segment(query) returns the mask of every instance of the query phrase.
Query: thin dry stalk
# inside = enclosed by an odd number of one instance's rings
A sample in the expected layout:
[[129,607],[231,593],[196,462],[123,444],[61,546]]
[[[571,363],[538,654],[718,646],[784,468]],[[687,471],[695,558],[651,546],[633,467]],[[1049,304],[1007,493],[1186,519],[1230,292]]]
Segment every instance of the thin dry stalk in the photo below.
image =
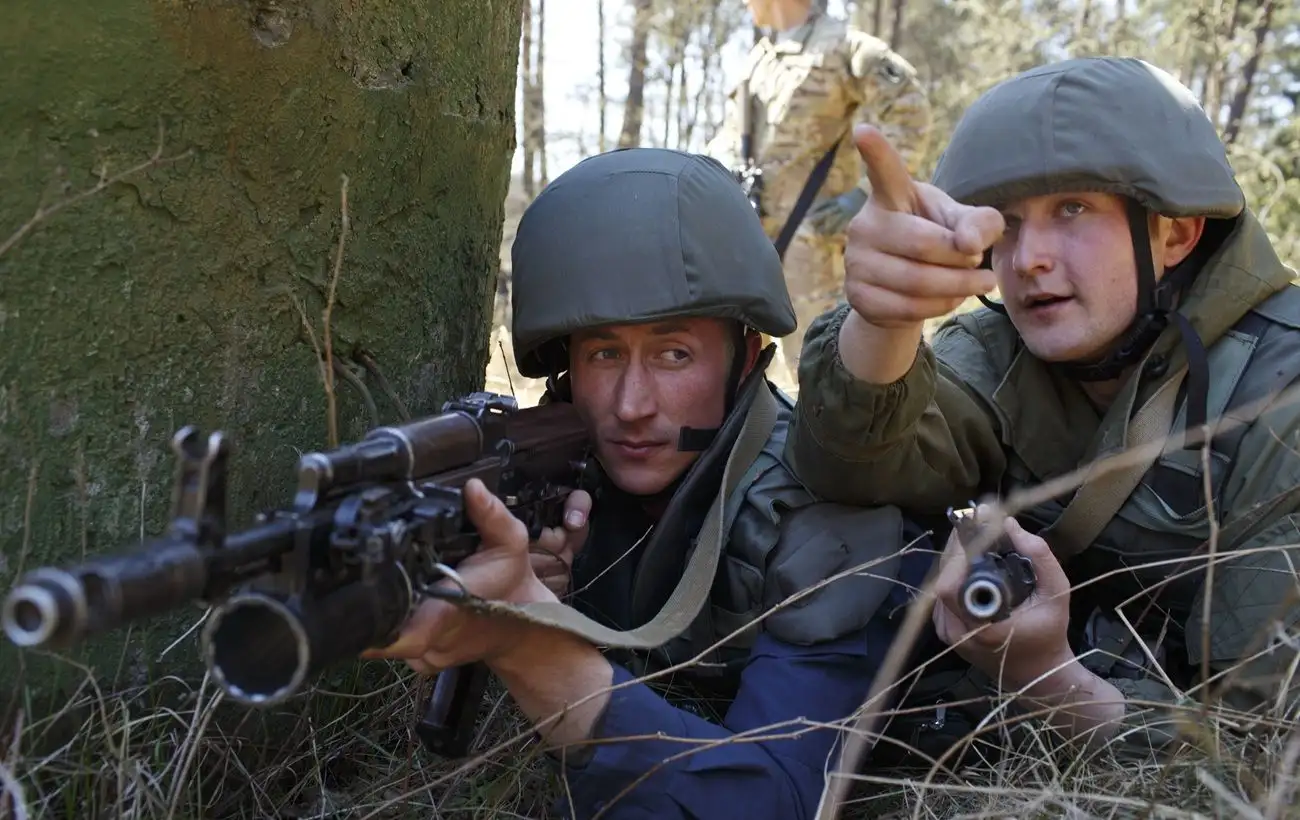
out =
[[8,799],[0,799],[0,818],[4,818],[12,814],[13,820],[27,820],[27,806],[22,786],[13,775],[8,766],[0,763],[0,784],[3,788],[0,798],[8,797]]
[[156,148],[149,158],[113,176],[108,176],[106,167],[101,168],[98,175],[99,179],[95,185],[58,201],[51,206],[38,205],[32,216],[0,244],[0,257],[8,252],[36,227],[57,213],[70,206],[80,202],[131,176],[157,166],[173,163],[192,155],[192,149],[171,157],[163,157],[165,138],[164,127],[160,118],[158,128],[158,140]]
[[325,362],[323,367],[327,404],[327,426],[329,447],[334,448],[338,446],[339,441],[336,397],[334,383],[334,366],[332,340],[332,314],[335,303],[337,286],[341,272],[346,240],[349,231],[350,223],[347,198],[349,179],[346,174],[342,174],[340,198],[341,204],[341,226],[333,268],[328,287],[327,299],[322,318],[323,327],[322,332]]

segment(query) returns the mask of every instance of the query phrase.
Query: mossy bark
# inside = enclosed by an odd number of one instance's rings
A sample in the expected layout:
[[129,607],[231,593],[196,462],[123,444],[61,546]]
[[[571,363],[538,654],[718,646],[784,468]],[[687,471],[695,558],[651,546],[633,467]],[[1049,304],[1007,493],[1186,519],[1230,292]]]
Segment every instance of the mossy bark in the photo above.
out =
[[[413,414],[435,412],[443,400],[482,385],[514,128],[514,92],[520,16],[517,3],[498,0],[267,0],[9,0],[0,31],[4,92],[0,97],[0,244],[36,211],[147,159],[162,136],[165,162],[152,165],[40,221],[0,258],[0,589],[7,589],[23,569],[118,549],[163,530],[169,510],[172,474],[169,438],[182,424],[224,430],[232,440],[229,525],[244,526],[258,509],[289,503],[298,453],[327,446],[326,402],[316,350],[341,228],[341,180],[346,174],[349,227],[331,322],[336,357],[367,350]],[[70,654],[120,682],[139,682],[195,663],[193,639],[178,645],[157,668],[159,650],[199,617],[197,611],[100,640]],[[0,642],[0,680],[48,694],[82,673]],[[372,422],[358,390],[340,379],[336,387],[340,439],[358,438]],[[363,371],[384,423],[398,418],[392,403]]]

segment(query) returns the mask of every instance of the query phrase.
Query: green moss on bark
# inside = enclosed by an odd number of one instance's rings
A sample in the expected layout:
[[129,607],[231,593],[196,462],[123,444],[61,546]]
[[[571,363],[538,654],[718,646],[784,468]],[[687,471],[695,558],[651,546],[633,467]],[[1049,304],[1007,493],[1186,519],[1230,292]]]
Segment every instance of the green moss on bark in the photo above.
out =
[[[94,185],[103,168],[110,176],[148,157],[164,127],[166,156],[190,155],[132,176],[51,217],[0,258],[0,586],[7,589],[20,570],[121,548],[165,525],[173,470],[167,440],[184,423],[225,430],[234,439],[230,511],[231,525],[245,526],[254,510],[288,502],[298,452],[326,446],[326,405],[314,351],[294,302],[302,306],[317,335],[340,229],[340,181],[346,173],[351,222],[333,316],[334,347],[343,359],[360,347],[370,352],[413,413],[434,412],[444,398],[482,385],[514,126],[513,107],[519,16],[516,4],[475,0],[411,0],[238,2],[11,0],[0,33],[5,92],[0,98],[0,242],[43,203]],[[157,653],[197,612],[74,651],[102,674],[151,678]],[[0,670],[21,669],[33,692],[51,691],[70,668],[0,644]],[[370,423],[357,391],[342,381],[337,386],[341,438],[359,437]],[[192,640],[172,650],[168,669],[194,663]],[[394,409],[370,380],[384,422],[397,418]]]

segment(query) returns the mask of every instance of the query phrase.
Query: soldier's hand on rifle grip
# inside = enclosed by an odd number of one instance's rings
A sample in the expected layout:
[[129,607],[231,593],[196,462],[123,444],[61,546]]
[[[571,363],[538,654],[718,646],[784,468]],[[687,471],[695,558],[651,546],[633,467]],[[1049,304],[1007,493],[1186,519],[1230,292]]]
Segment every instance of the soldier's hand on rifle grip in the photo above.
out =
[[[425,599],[403,627],[397,639],[385,648],[363,652],[362,657],[370,659],[403,659],[417,672],[428,674],[480,660],[493,663],[528,639],[535,627],[510,618],[477,614],[442,600]],[[466,515],[478,530],[483,543],[477,552],[460,562],[455,569],[470,593],[485,599],[520,604],[538,601],[554,601],[557,597],[539,580],[530,563],[527,527],[477,479],[470,479],[463,491]],[[446,578],[438,583],[453,589],[456,583]]]
[[1006,688],[1022,686],[1053,669],[1071,663],[1074,657],[1068,641],[1070,582],[1047,543],[1041,538],[1025,531],[1013,517],[1006,517],[1002,527],[1017,552],[1031,561],[1037,581],[1034,592],[1004,620],[985,624],[976,623],[964,617],[960,601],[961,590],[970,566],[970,560],[954,529],[946,545],[935,590],[937,598],[932,615],[933,624],[940,639],[952,646],[959,655]]
[[557,596],[563,596],[570,591],[574,560],[585,544],[588,534],[592,498],[586,491],[578,490],[571,493],[566,500],[562,527],[544,528],[530,550],[530,561],[534,571],[543,584]]

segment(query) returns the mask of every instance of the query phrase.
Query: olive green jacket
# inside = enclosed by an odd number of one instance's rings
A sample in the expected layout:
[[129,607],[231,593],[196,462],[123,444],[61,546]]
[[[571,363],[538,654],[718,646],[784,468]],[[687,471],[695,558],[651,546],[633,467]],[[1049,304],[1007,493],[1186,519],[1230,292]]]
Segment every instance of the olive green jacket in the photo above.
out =
[[[1131,414],[1187,361],[1176,327],[1169,327],[1105,413],[1099,413],[1078,386],[1027,352],[1006,316],[985,307],[947,319],[902,379],[886,386],[860,382],[847,372],[838,353],[838,333],[849,308],[843,305],[820,317],[809,329],[801,363],[799,401],[786,455],[795,474],[828,500],[872,506],[895,503],[911,513],[937,513],[989,493],[1005,494],[1064,474],[1103,455],[1123,450]],[[1121,675],[1114,668],[1114,655],[1131,648],[1128,635],[1100,639],[1109,662],[1086,664],[1129,698],[1129,720],[1145,729],[1126,734],[1124,743],[1159,746],[1173,736],[1179,716],[1197,719],[1191,711],[1169,708],[1196,682],[1207,647],[1211,676],[1270,646],[1248,671],[1229,674],[1223,696],[1240,707],[1268,703],[1296,655],[1295,638],[1283,635],[1300,617],[1297,600],[1300,527],[1300,402],[1285,397],[1271,402],[1210,458],[1217,520],[1233,536],[1216,546],[1218,555],[1240,549],[1244,555],[1214,565],[1209,635],[1202,632],[1207,540],[1211,533],[1200,450],[1170,445],[1092,545],[1063,563],[1072,583],[1072,629],[1078,630],[1091,607],[1147,609],[1144,634],[1165,629],[1169,654],[1161,662],[1188,673],[1185,680],[1170,674],[1179,693],[1162,683],[1162,675]],[[1300,371],[1300,289],[1291,285],[1295,273],[1280,262],[1258,222],[1248,211],[1203,269],[1182,308],[1209,350],[1210,420],[1241,401],[1287,387]],[[1053,523],[1071,498],[1068,493],[1018,516],[1031,532]],[[1140,591],[1161,584],[1157,619]],[[1173,426],[1181,430],[1185,411],[1182,397]],[[1266,502],[1257,522],[1241,517]],[[1199,560],[1174,562],[1199,550]]]

